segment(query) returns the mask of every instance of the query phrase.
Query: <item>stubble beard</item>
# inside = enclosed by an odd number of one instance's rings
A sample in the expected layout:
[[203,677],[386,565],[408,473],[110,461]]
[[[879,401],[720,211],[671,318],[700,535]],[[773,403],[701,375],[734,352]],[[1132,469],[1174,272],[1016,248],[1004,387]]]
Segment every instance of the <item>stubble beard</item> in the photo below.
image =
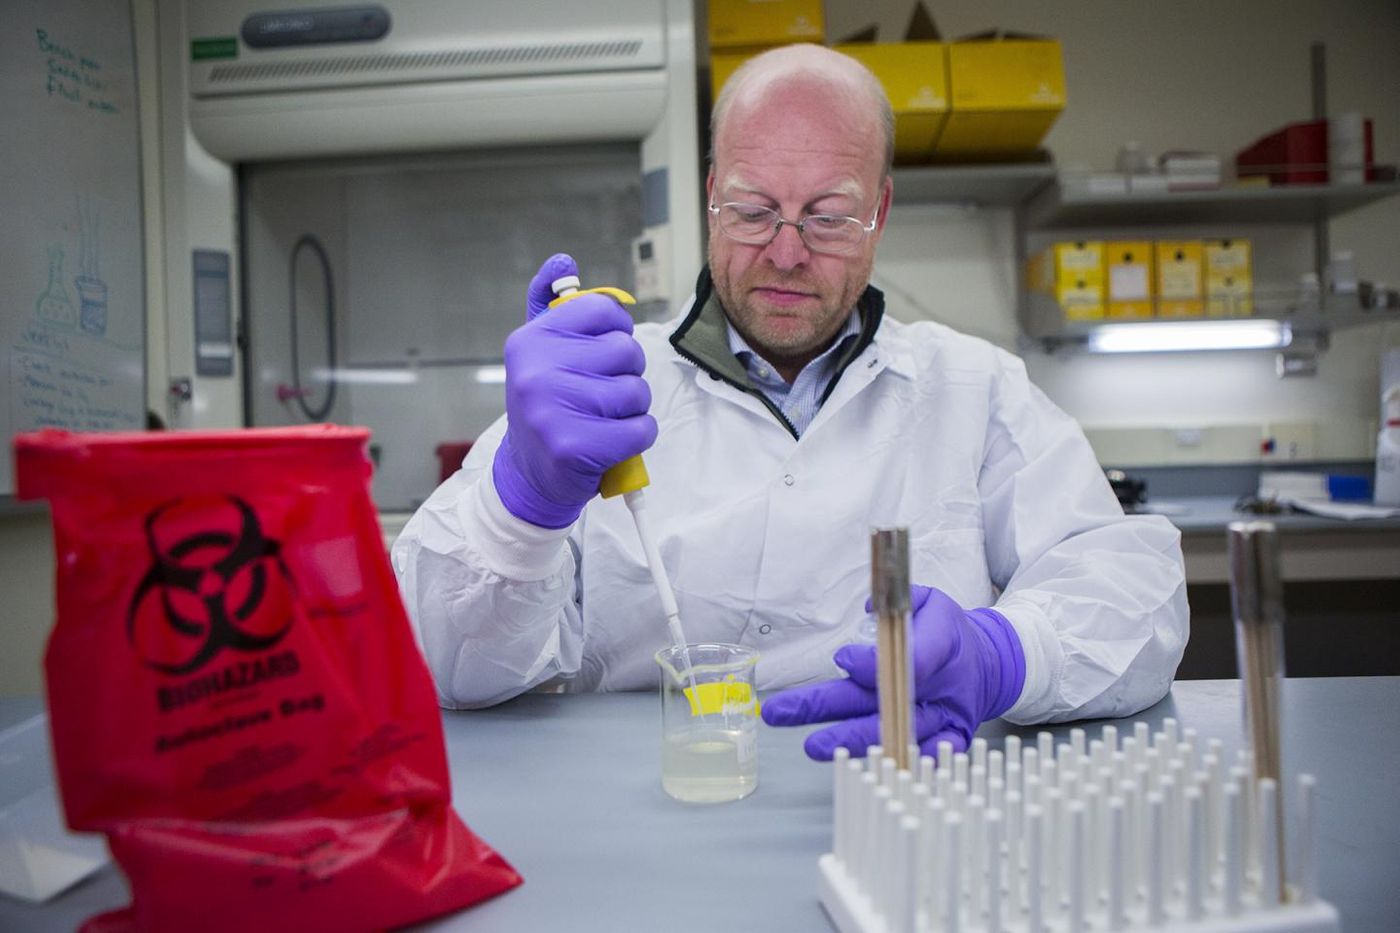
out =
[[[873,256],[852,267],[844,283],[842,293],[834,298],[820,285],[801,275],[770,275],[751,282],[746,275],[738,284],[732,281],[712,263],[711,271],[714,288],[732,324],[758,354],[775,365],[804,364],[825,350],[846,319],[869,280]],[[782,314],[752,297],[751,290],[756,287],[790,288],[796,291],[815,293],[820,304],[818,311],[803,306],[798,312],[806,326],[797,328],[774,326]]]

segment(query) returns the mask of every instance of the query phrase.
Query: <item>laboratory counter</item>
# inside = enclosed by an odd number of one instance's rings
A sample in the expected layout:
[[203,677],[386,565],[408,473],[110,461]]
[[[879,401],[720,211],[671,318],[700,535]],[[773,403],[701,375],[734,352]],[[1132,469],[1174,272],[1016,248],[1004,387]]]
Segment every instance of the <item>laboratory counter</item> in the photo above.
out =
[[[759,787],[748,799],[722,805],[684,805],[664,796],[659,781],[659,706],[655,694],[572,695],[530,694],[489,710],[443,714],[455,805],[470,827],[500,851],[523,874],[525,885],[485,903],[426,925],[430,930],[499,931],[746,931],[819,933],[831,928],[817,901],[817,859],[831,846],[831,767],[806,760],[800,748],[806,730],[760,728]],[[1400,797],[1394,786],[1400,767],[1400,677],[1287,680],[1283,691],[1285,768],[1290,778],[1304,770],[1318,776],[1319,890],[1340,911],[1346,933],[1395,930],[1400,911]],[[1167,716],[1197,730],[1202,739],[1219,737],[1231,755],[1242,740],[1240,693],[1237,681],[1178,681],[1165,700],[1136,718],[1157,726]],[[73,930],[91,913],[124,904],[128,891],[119,873],[111,866],[41,908],[0,897],[0,930]],[[37,700],[0,700],[0,728],[39,712]],[[1010,732],[1032,737],[1037,730],[990,723],[979,733],[993,741]],[[1065,736],[1069,724],[1051,730]]]
[[1150,498],[1145,512],[1166,516],[1181,532],[1188,584],[1229,582],[1225,529],[1234,521],[1266,520],[1275,524],[1279,531],[1281,571],[1285,581],[1311,581],[1400,579],[1400,517],[1351,519],[1338,519],[1297,512],[1268,515],[1257,515],[1235,510],[1236,496],[1202,496],[1192,497]]
[[1161,514],[1168,518],[1185,534],[1224,532],[1230,523],[1236,521],[1263,520],[1274,522],[1280,530],[1289,533],[1312,533],[1344,530],[1385,532],[1394,535],[1400,535],[1400,516],[1350,519],[1339,519],[1302,512],[1289,511],[1276,514],[1255,514],[1235,509],[1239,497],[1225,496],[1195,496],[1191,497],[1153,498],[1147,505],[1146,512]]

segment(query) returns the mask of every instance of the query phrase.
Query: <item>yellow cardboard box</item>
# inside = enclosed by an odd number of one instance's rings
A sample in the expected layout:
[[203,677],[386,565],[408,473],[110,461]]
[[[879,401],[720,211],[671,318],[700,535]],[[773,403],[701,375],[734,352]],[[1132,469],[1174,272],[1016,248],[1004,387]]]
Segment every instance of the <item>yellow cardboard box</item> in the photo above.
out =
[[1252,289],[1252,255],[1251,240],[1234,238],[1230,239],[1208,240],[1204,242],[1205,289],[1207,312],[1212,317],[1248,316],[1253,314]]
[[738,48],[756,49],[801,42],[822,42],[824,38],[824,9],[822,0],[709,0],[708,21],[709,45],[712,50],[728,50]]
[[1039,252],[1028,263],[1028,289],[1054,296],[1067,320],[1099,320],[1105,316],[1104,263],[1104,245],[1102,241],[1076,241],[1056,243]]
[[1065,84],[1060,42],[1050,39],[994,36],[969,37],[952,43],[948,47],[948,82],[952,109],[935,151],[939,158],[998,157],[1034,151],[1065,106]]
[[1107,290],[1106,318],[1115,319],[1128,319],[1149,318],[1153,316],[1153,254],[1152,243],[1147,241],[1107,241],[1104,246]]
[[835,45],[835,49],[862,62],[877,76],[890,100],[895,118],[895,160],[900,163],[927,161],[948,117],[946,44],[934,41],[909,41],[894,43],[851,43]]
[[1180,241],[1157,241],[1155,247],[1157,314],[1165,318],[1200,317],[1204,315],[1203,287],[1202,242],[1197,240]]

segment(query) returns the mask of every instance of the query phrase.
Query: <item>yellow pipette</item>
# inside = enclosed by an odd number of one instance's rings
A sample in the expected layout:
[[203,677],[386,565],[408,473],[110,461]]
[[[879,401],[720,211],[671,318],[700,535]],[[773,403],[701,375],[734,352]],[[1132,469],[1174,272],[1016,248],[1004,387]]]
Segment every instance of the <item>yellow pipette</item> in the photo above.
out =
[[[646,516],[644,489],[650,481],[642,456],[635,455],[609,468],[603,475],[600,485],[600,493],[605,499],[621,494],[633,518],[649,570],[660,598],[667,625],[673,644],[682,649],[682,658],[689,671],[689,657],[675,596]],[[585,294],[605,294],[624,305],[635,305],[635,299],[623,289],[605,286],[581,290],[578,275],[565,275],[553,281],[550,286],[556,297],[549,305],[551,309]],[[691,674],[692,690],[695,683]]]

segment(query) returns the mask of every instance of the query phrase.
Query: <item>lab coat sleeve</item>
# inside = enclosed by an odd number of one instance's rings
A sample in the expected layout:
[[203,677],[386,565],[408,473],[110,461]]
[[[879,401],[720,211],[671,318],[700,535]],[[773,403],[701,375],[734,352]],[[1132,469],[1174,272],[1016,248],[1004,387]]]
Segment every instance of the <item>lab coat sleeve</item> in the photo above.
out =
[[1131,715],[1159,701],[1168,690],[1185,648],[1189,624],[1180,533],[1163,516],[1124,515],[1080,427],[1028,381],[1020,359],[999,353],[998,375],[991,383],[991,414],[979,484],[983,500],[987,555],[992,578],[1002,592],[996,607],[1014,626],[1026,655],[1026,679],[1021,696],[1004,718],[1020,724]]
[[408,522],[392,549],[392,562],[413,628],[435,682],[440,704],[448,708],[479,708],[499,703],[549,680],[569,678],[578,672],[582,653],[582,620],[577,598],[578,551],[568,529],[543,529],[516,518],[503,507],[491,478],[491,465],[505,427],[499,421],[474,444],[463,468],[438,487]]

